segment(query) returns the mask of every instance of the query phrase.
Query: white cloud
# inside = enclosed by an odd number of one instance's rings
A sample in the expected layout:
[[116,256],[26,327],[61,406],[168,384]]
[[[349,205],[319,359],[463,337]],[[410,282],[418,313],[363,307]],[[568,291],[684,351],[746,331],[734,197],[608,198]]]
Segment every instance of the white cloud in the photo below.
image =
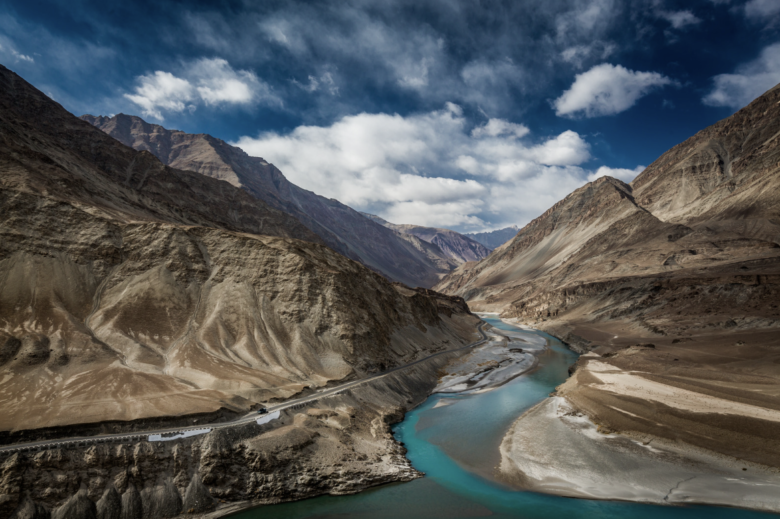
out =
[[194,98],[194,90],[189,81],[179,78],[168,72],[156,71],[155,73],[137,78],[139,84],[135,90],[135,94],[128,94],[124,96],[140,106],[144,115],[162,120],[163,116],[161,110],[180,112],[187,108],[187,103]]
[[580,166],[590,159],[589,145],[576,132],[568,131],[545,139],[533,138],[525,125],[494,118],[475,128],[470,128],[460,106],[449,103],[442,110],[407,116],[364,113],[343,118],[328,127],[302,126],[286,135],[267,133],[255,138],[243,137],[235,144],[251,155],[260,156],[276,165],[294,183],[327,197],[335,198],[357,209],[377,214],[393,222],[483,230],[487,225],[523,224],[584,183],[589,172]]
[[606,59],[615,52],[616,46],[612,43],[596,41],[585,45],[577,45],[564,49],[560,54],[563,61],[570,63],[578,68],[582,68],[584,62],[595,57],[601,60]]
[[1,35],[0,36],[0,53],[8,53],[14,58],[16,62],[22,61],[30,63],[34,63],[34,59],[32,57],[18,52],[10,42],[11,41]]
[[133,94],[125,94],[125,97],[140,106],[144,115],[162,120],[164,111],[181,112],[186,109],[192,111],[201,103],[208,105],[233,104],[248,104],[261,101],[267,104],[281,105],[281,100],[273,94],[269,86],[258,78],[253,72],[244,70],[234,70],[225,60],[217,58],[197,60],[185,66],[181,78],[165,71],[159,71],[136,78],[138,83]]
[[308,83],[304,84],[297,81],[293,78],[292,82],[307,92],[312,93],[319,91],[326,91],[332,95],[339,95],[339,87],[337,86],[332,74],[330,72],[326,72],[318,77],[311,75],[308,76]]
[[759,57],[751,62],[742,65],[732,74],[721,74],[713,78],[714,87],[702,100],[704,104],[712,106],[725,106],[737,109],[741,108],[780,82],[780,43],[776,43],[763,49]]
[[587,176],[587,181],[591,182],[603,176],[609,176],[623,181],[627,183],[631,182],[631,181],[645,169],[645,166],[637,166],[634,170],[623,168],[613,168],[602,166],[599,169]]
[[745,15],[749,18],[755,19],[760,21],[765,19],[765,17],[772,16],[780,14],[780,2],[777,0],[751,0],[744,5]]
[[592,117],[617,114],[630,108],[642,97],[656,88],[675,83],[671,79],[656,72],[642,72],[629,70],[619,65],[603,64],[595,66],[586,72],[577,75],[572,86],[553,102],[558,116],[579,116]]
[[702,20],[697,17],[689,10],[684,10],[680,11],[660,11],[657,13],[659,17],[667,20],[674,29],[682,29],[687,26],[699,24]]
[[[329,9],[326,17],[316,14],[316,9],[302,9],[296,12],[278,12],[259,23],[259,27],[266,39],[292,53],[297,61],[311,60],[321,62],[324,56],[337,56],[349,60],[352,69],[368,70],[375,79],[392,83],[404,89],[422,91],[428,87],[431,76],[439,69],[444,55],[444,42],[432,29],[414,30],[407,26],[389,25],[357,5],[336,9]],[[338,30],[332,26],[331,16],[335,16],[339,22]]]
[[519,138],[527,135],[530,131],[526,126],[519,124],[513,123],[500,119],[491,118],[485,125],[473,129],[471,133],[473,137],[480,137],[487,136],[491,137],[506,136],[513,136]]

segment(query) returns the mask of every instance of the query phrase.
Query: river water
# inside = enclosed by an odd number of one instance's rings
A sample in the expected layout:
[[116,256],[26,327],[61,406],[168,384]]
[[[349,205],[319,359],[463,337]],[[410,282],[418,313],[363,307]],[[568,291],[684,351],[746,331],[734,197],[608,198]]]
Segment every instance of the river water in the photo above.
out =
[[[436,519],[489,517],[535,519],[565,518],[590,519],[612,518],[651,519],[722,519],[770,518],[776,515],[735,509],[699,506],[679,507],[574,499],[513,490],[493,481],[491,477],[500,460],[498,445],[512,422],[526,410],[542,400],[558,385],[566,379],[568,369],[577,356],[555,339],[540,332],[524,331],[547,338],[549,347],[540,357],[539,368],[488,393],[469,395],[433,395],[424,404],[407,414],[404,421],[393,427],[395,437],[406,444],[409,458],[416,469],[426,473],[426,477],[411,482],[387,485],[350,496],[326,496],[285,504],[260,507],[242,512],[233,517],[244,519],[358,519]],[[484,317],[485,321],[498,328],[518,332],[516,328],[490,317]]]

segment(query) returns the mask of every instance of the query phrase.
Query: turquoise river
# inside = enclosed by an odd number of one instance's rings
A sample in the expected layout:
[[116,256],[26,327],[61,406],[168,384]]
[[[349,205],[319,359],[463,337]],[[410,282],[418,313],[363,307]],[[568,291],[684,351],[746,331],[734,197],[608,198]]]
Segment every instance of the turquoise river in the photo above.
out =
[[[498,445],[511,423],[525,411],[542,400],[567,377],[567,370],[577,357],[558,341],[548,335],[529,331],[545,336],[550,347],[541,355],[538,369],[488,393],[456,396],[433,395],[422,405],[407,414],[404,420],[393,428],[395,437],[406,445],[413,467],[427,474],[424,478],[405,483],[384,485],[352,496],[325,496],[291,503],[254,508],[232,516],[237,519],[345,519],[360,518],[383,519],[473,518],[482,517],[505,518],[580,518],[585,519],[608,518],[654,519],[731,518],[737,519],[778,517],[774,515],[736,509],[700,506],[680,507],[575,499],[512,490],[489,479],[500,460]],[[517,328],[486,316],[485,321],[498,328],[518,332]],[[444,399],[451,401],[438,405]]]

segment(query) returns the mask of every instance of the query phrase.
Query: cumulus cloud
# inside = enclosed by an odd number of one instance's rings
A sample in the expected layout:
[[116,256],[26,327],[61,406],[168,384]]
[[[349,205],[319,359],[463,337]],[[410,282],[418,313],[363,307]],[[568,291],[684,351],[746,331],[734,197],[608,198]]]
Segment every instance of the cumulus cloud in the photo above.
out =
[[[188,80],[179,78],[168,72],[157,71],[153,73],[137,78],[138,84],[134,94],[126,94],[125,97],[131,100],[142,108],[142,113],[146,116],[163,120],[162,110],[180,112],[186,108],[194,96],[194,89]],[[189,105],[194,109],[195,105]]]
[[211,105],[232,104],[249,104],[260,100],[268,104],[281,105],[281,100],[273,94],[269,86],[258,78],[253,72],[244,70],[234,70],[227,61],[218,58],[197,60],[186,65],[180,77],[165,71],[159,71],[136,78],[137,85],[133,93],[124,96],[142,108],[143,115],[164,121],[163,111],[180,112],[186,110],[194,111],[199,104]]
[[776,0],[751,0],[744,5],[745,15],[749,18],[761,21],[766,19],[766,17],[772,16],[780,14],[780,3]]
[[443,110],[407,116],[363,113],[342,118],[330,126],[300,126],[288,134],[266,133],[255,138],[243,137],[236,144],[252,156],[261,156],[278,166],[291,181],[324,196],[335,198],[357,209],[377,214],[395,223],[412,223],[463,229],[482,229],[489,225],[523,224],[584,183],[589,172],[581,166],[591,158],[588,143],[576,132],[568,131],[546,138],[534,138],[526,126],[495,118],[471,129],[459,105],[448,103]]
[[553,102],[558,116],[577,116],[592,117],[617,114],[630,108],[641,98],[657,88],[674,83],[671,79],[661,74],[654,72],[642,72],[629,70],[619,65],[602,64],[595,66],[586,72],[577,75],[572,86]]
[[758,58],[737,68],[734,74],[721,74],[713,78],[714,87],[702,100],[704,104],[712,106],[724,106],[736,109],[741,108],[780,82],[780,43],[776,43],[763,49]]
[[608,176],[621,180],[627,183],[631,182],[631,181],[645,169],[645,166],[638,166],[632,170],[633,169],[619,168],[612,168],[605,166],[601,166],[594,172],[589,174],[587,177],[588,182],[591,182],[601,177]]

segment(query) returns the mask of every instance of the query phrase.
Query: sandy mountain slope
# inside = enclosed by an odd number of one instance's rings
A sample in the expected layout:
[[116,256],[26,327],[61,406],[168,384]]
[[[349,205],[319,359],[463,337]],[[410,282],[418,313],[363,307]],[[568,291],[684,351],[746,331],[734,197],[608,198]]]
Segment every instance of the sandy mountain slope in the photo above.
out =
[[249,156],[242,150],[206,134],[189,134],[148,123],[138,117],[120,114],[113,117],[83,115],[82,119],[94,125],[121,142],[138,150],[148,151],[169,166],[198,173],[208,177],[224,180],[245,190],[271,206],[294,216],[315,233],[332,249],[371,268],[393,280],[413,286],[430,287],[452,268],[435,262],[415,245],[336,200],[328,199],[290,183],[276,167],[260,158]]
[[513,238],[520,229],[516,226],[513,226],[489,232],[475,233],[466,233],[465,236],[482,244],[492,250],[497,248]]
[[425,242],[434,245],[438,250],[438,256],[448,260],[456,266],[471,261],[477,261],[489,255],[492,250],[464,235],[448,229],[436,228],[407,224],[393,224],[377,216],[366,213],[361,214],[384,226],[405,235],[414,236]]
[[[479,263],[465,264],[434,288],[466,298],[472,308],[493,311],[557,335],[581,351],[593,350],[600,355],[581,357],[576,376],[559,391],[606,430],[647,433],[780,467],[780,444],[766,436],[777,428],[767,413],[742,416],[734,402],[756,406],[766,410],[780,410],[780,340],[780,127],[780,89],[775,88],[732,116],[708,128],[661,156],[629,185],[606,176],[580,188],[519,231],[516,237]],[[654,381],[652,395],[633,382],[624,385],[608,382],[622,376]],[[675,399],[683,387],[689,400],[684,407]],[[594,359],[612,367],[587,368]],[[622,349],[642,343],[653,347]],[[705,408],[725,410],[705,413]]]
[[322,245],[320,239],[293,217],[268,205],[227,182],[164,166],[151,153],[133,150],[71,114],[8,70],[0,67],[0,405],[0,431],[210,412],[225,408],[240,412],[261,401],[292,395],[302,389],[404,363],[429,351],[471,342],[475,320],[461,300],[392,285],[381,276]]

